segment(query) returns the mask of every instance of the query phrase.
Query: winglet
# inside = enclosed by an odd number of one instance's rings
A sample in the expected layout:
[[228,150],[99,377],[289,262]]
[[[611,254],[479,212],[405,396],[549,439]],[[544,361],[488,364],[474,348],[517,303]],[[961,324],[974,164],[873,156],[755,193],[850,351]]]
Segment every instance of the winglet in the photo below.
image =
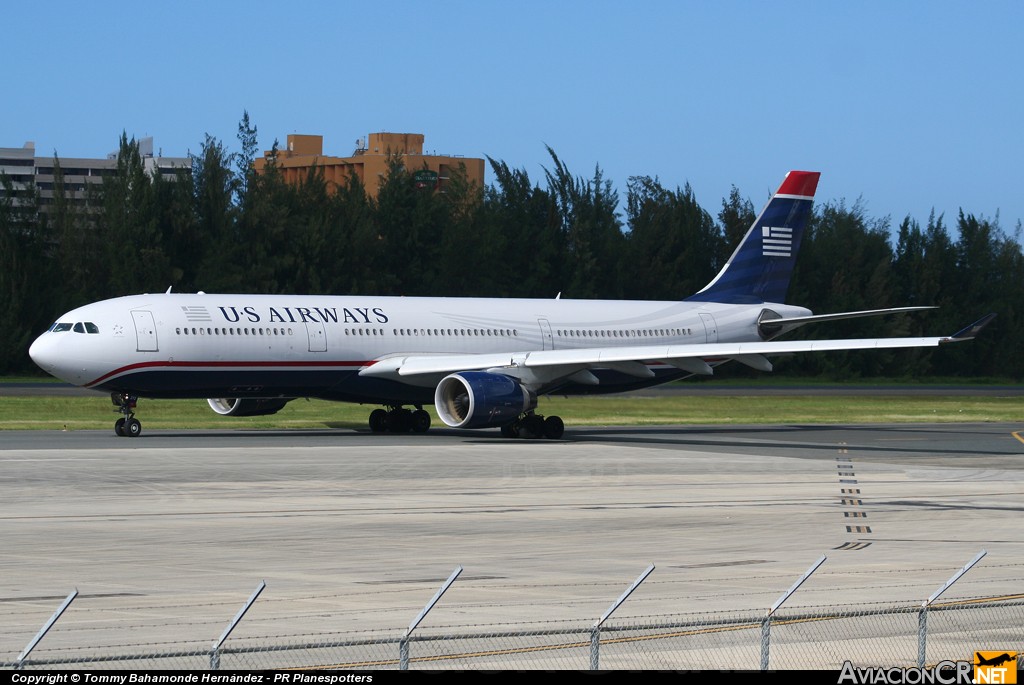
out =
[[996,313],[991,313],[950,336],[948,340],[953,341],[969,340],[973,338],[996,317]]

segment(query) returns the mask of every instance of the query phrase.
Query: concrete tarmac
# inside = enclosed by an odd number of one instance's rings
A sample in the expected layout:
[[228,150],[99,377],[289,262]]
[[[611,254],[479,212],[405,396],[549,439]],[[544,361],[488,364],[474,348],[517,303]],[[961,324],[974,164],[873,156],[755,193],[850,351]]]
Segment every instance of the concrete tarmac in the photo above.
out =
[[657,569],[614,616],[617,621],[689,612],[764,611],[823,553],[829,559],[788,604],[786,608],[880,602],[918,605],[983,548],[989,555],[944,595],[944,599],[1024,594],[1024,441],[1024,423],[844,426],[724,426],[568,428],[563,442],[503,440],[495,432],[432,431],[426,435],[393,436],[351,431],[147,431],[140,439],[116,438],[110,431],[0,433],[0,660],[13,659],[73,587],[82,593],[33,656],[68,648],[187,643],[208,648],[263,578],[268,586],[231,638],[376,630],[399,635],[457,565],[466,570],[420,628],[487,625],[516,630],[524,621],[589,626],[651,562]]

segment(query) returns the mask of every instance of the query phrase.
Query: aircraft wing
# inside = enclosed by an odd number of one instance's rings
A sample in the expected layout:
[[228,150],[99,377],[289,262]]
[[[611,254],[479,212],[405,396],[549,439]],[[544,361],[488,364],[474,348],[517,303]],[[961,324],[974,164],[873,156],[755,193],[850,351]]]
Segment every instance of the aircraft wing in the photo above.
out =
[[655,375],[643,362],[661,362],[698,374],[711,374],[711,363],[734,360],[760,370],[770,371],[772,367],[766,356],[771,355],[823,351],[931,347],[973,338],[995,315],[991,314],[952,335],[940,337],[876,338],[821,340],[749,342],[609,347],[480,354],[446,355],[398,355],[382,359],[362,370],[359,375],[385,377],[413,382],[414,377],[427,375],[434,376],[462,371],[487,370],[521,377],[523,369],[541,372],[538,381],[545,382],[573,375],[592,367],[606,367],[643,378]]

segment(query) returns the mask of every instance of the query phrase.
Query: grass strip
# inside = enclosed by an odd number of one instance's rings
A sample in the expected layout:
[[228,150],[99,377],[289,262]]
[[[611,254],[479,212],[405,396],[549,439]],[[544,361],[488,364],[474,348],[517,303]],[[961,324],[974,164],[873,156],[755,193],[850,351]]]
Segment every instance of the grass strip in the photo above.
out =
[[[540,398],[538,413],[560,415],[569,427],[576,425],[743,424],[811,424],[957,422],[1024,422],[1024,397],[958,396],[750,396],[687,396],[670,395],[654,397],[620,396]],[[137,411],[145,429],[160,428],[366,428],[368,414],[375,406],[300,399],[293,401],[275,415],[259,417],[223,417],[214,413],[203,400],[141,400]],[[0,396],[0,430],[74,430],[111,428],[117,416],[106,396],[88,397],[37,396]],[[428,407],[435,426],[441,425],[432,407]]]

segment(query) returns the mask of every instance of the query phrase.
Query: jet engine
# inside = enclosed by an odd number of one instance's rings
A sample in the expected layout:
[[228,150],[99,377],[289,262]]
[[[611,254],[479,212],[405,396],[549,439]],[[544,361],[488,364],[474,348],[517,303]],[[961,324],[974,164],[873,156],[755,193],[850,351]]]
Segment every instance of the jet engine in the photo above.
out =
[[292,398],[247,399],[243,398],[212,398],[207,400],[210,407],[218,414],[225,416],[233,416],[240,417],[270,415],[276,413],[286,405]]
[[521,385],[517,379],[497,373],[471,371],[452,374],[444,378],[438,385],[435,392],[435,406],[439,417],[448,426],[458,428],[479,428],[498,427],[513,423],[522,413],[534,409],[537,404],[536,394]]

